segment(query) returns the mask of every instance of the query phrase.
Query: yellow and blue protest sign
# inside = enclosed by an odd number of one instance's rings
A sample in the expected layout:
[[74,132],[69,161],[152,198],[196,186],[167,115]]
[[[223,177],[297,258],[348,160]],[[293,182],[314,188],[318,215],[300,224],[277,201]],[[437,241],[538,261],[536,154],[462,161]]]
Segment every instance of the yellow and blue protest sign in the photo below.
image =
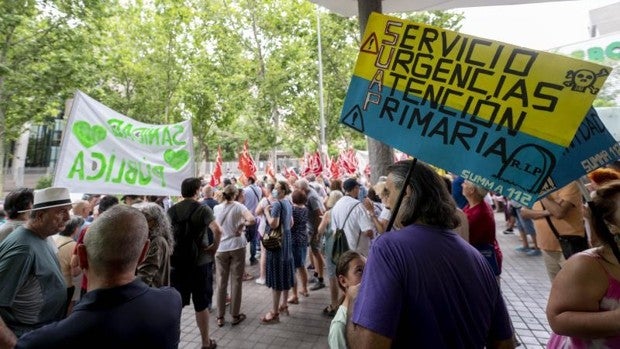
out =
[[541,194],[545,194],[568,184],[575,179],[585,175],[594,170],[620,158],[620,144],[612,135],[600,119],[596,110],[591,108],[578,129],[570,145],[564,151],[558,164],[542,189]]
[[369,19],[343,109],[341,123],[434,165],[465,176],[477,184],[529,206],[534,202],[554,171],[582,122],[611,69],[597,64],[555,54],[528,49],[380,14],[374,12]]

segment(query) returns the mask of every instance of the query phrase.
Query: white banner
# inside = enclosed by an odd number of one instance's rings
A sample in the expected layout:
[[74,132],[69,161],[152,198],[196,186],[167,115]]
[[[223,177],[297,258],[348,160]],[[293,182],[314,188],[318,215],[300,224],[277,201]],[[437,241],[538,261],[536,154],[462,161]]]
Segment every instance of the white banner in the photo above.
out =
[[60,154],[54,178],[54,186],[68,187],[71,192],[78,192],[98,194],[180,195],[181,183],[184,179],[195,176],[191,121],[167,125],[155,125],[138,122],[111,109],[77,90],[63,136]]

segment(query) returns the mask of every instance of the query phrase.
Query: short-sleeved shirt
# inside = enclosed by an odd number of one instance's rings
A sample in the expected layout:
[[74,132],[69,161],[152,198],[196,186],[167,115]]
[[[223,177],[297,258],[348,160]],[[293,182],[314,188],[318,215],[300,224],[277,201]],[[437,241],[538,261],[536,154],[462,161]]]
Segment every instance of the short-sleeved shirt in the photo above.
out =
[[257,185],[253,184],[249,185],[243,189],[245,201],[243,203],[248,210],[255,216],[255,211],[258,204],[262,195],[262,191]]
[[0,225],[0,242],[1,242],[12,232],[17,228],[25,223],[25,221],[19,220],[9,220]]
[[214,213],[217,221],[220,225],[222,230],[222,237],[217,252],[223,252],[236,250],[246,247],[247,241],[244,234],[237,234],[236,232],[243,220],[244,212],[249,210],[242,204],[236,201],[231,202],[225,202],[218,205],[214,208]]
[[57,257],[61,267],[61,271],[64,277],[66,286],[69,287],[75,286],[73,284],[73,276],[71,270],[71,259],[73,255],[73,251],[77,243],[71,236],[67,236],[57,235],[55,238],[55,242],[58,249],[57,253]]
[[[572,206],[561,220],[551,216],[550,219],[560,235],[574,235],[585,236],[585,228],[583,218],[583,211],[582,196],[580,192],[578,184],[574,182],[548,195],[547,198],[554,201],[559,204],[563,201],[571,202]],[[543,218],[534,220],[535,227],[538,246],[543,250],[548,251],[562,251],[557,239],[553,233],[546,219]],[[540,200],[533,205],[533,210],[543,210]]]
[[48,325],[26,335],[19,339],[16,348],[75,349],[88,347],[129,349],[140,348],[154,348],[169,349],[178,348],[180,337],[181,297],[177,291],[171,287],[151,288],[136,278],[132,283],[117,287],[93,290],[85,294],[81,301],[75,306],[73,312],[64,320]]
[[[203,234],[203,245],[207,246],[213,241],[209,241],[208,227],[215,218],[213,212],[209,207],[210,206],[202,205],[194,200],[188,199],[181,201],[171,207],[168,211],[169,218],[173,209],[175,211],[177,220],[184,220],[191,214],[190,222],[191,222],[192,233],[197,235],[199,234]],[[202,251],[197,261],[197,265],[213,262],[213,256],[203,251]]]
[[[336,202],[331,211],[330,225],[333,232],[338,228],[344,227],[344,229],[349,247],[367,257],[370,245],[370,238],[363,232],[374,230],[374,225],[365,211],[360,201],[348,195],[346,195]],[[347,220],[348,212],[352,211]]]
[[307,223],[308,235],[314,235],[317,231],[319,225],[315,225],[315,221],[320,222],[320,218],[321,214],[326,210],[321,199],[314,189],[310,188],[307,194],[307,199],[306,206],[308,209],[308,219]]
[[291,228],[292,241],[293,245],[298,246],[307,246],[308,244],[307,222],[308,218],[308,211],[307,207],[300,207],[293,205],[293,225]]
[[0,245],[0,278],[1,282],[0,291],[0,315],[9,328],[19,337],[24,333],[54,321],[60,320],[64,316],[67,297],[66,286],[55,251],[51,247],[47,240],[40,237],[32,231],[21,226],[8,236]]
[[334,317],[331,322],[328,337],[328,344],[330,349],[347,349],[345,334],[346,333],[347,309],[344,305],[340,305]]
[[489,340],[505,340],[511,338],[512,334],[508,313],[495,276],[483,256],[474,248],[452,231],[435,227],[413,224],[402,229],[385,233],[374,241],[365,268],[352,319],[354,323],[394,340],[392,348],[409,348],[414,342],[416,348],[483,348]]
[[495,233],[495,222],[492,208],[485,202],[483,201],[472,207],[468,204],[463,208],[463,212],[467,215],[467,219],[469,228],[469,242],[473,245],[493,244],[496,238]]

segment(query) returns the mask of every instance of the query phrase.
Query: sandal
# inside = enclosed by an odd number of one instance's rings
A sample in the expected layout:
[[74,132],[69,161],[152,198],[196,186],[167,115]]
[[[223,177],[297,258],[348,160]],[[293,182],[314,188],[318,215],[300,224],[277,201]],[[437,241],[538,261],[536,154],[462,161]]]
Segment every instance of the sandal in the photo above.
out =
[[288,306],[286,305],[281,305],[279,308],[279,312],[283,314],[288,316],[290,315],[289,313]]
[[329,305],[323,309],[323,314],[327,316],[334,317],[337,311],[337,310],[332,308],[331,305]]
[[274,322],[279,322],[279,313],[274,313],[270,311],[266,314],[266,315],[260,318],[261,323],[265,324],[276,323]]
[[235,316],[233,316],[233,320],[231,323],[232,326],[237,325],[242,322],[247,318],[245,314],[241,313],[239,315]]
[[217,348],[217,344],[215,340],[213,339],[209,339],[209,345],[207,346],[202,346],[202,349],[213,349]]
[[217,326],[219,327],[223,327],[225,323],[224,317],[223,316],[221,317],[217,317]]
[[304,291],[300,292],[300,294],[306,297],[309,297],[309,293],[308,291],[302,292]]
[[296,296],[295,298],[289,298],[287,301],[288,303],[293,304],[299,304],[299,300]]

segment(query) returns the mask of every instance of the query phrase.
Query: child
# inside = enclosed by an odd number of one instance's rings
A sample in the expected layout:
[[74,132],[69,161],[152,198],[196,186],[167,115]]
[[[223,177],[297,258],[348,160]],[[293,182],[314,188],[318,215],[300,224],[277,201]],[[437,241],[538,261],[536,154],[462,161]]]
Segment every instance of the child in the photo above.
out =
[[338,349],[347,348],[345,336],[346,330],[347,314],[347,310],[351,301],[350,297],[347,293],[347,289],[352,286],[358,285],[362,279],[362,275],[365,264],[365,260],[359,253],[352,251],[346,251],[339,259],[336,269],[336,276],[338,280],[339,287],[343,290],[345,295],[337,312],[331,323],[328,339],[328,344],[331,349]]

